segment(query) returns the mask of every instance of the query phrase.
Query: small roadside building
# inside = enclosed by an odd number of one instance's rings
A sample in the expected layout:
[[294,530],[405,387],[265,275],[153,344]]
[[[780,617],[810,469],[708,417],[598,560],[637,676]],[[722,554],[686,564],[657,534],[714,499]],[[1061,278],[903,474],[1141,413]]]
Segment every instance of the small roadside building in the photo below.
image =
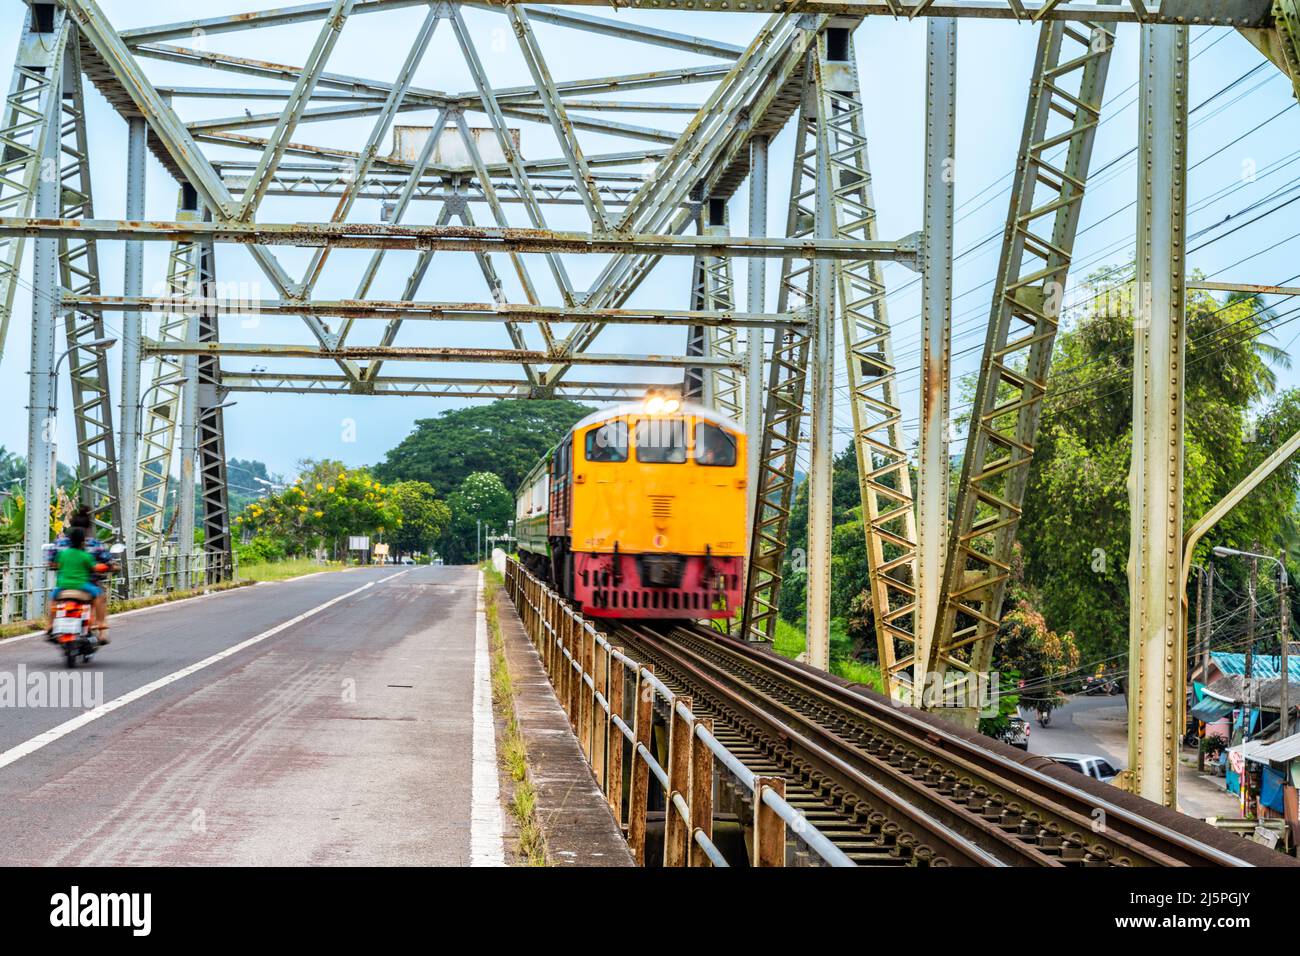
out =
[[1300,787],[1300,731],[1257,749],[1251,759],[1263,765],[1260,803],[1283,817],[1291,833],[1291,846],[1300,846],[1300,799],[1297,792]]

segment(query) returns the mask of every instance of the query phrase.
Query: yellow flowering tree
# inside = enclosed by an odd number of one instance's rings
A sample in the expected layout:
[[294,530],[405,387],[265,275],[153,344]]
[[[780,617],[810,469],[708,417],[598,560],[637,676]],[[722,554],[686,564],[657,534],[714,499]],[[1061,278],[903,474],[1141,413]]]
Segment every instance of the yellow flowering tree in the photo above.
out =
[[326,546],[337,556],[342,553],[349,535],[381,536],[400,527],[401,511],[389,490],[364,470],[349,471],[339,463],[326,463],[339,466],[323,470],[318,464],[283,490],[251,502],[236,519],[236,525],[244,535],[267,538],[280,543],[289,553],[301,553],[314,547]]

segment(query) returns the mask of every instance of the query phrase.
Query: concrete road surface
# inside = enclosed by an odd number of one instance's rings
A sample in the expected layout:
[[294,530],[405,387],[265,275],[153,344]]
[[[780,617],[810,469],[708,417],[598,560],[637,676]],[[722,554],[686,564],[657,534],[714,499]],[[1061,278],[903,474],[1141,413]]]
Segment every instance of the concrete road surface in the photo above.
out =
[[243,588],[121,616],[114,622],[113,641],[88,667],[67,672],[55,650],[39,637],[0,642],[0,865],[264,864],[449,865],[500,861],[502,852],[485,635],[478,608],[479,574],[473,567],[424,567],[402,571],[391,566],[359,569]]

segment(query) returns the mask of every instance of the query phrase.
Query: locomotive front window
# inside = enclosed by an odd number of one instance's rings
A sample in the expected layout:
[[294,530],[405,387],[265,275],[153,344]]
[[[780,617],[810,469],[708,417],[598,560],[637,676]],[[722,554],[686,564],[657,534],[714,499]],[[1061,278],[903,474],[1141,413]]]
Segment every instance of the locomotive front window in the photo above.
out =
[[638,420],[635,431],[635,441],[638,461],[645,463],[684,463],[686,459],[686,423],[684,419],[649,418]]
[[735,436],[714,425],[699,421],[695,431],[695,459],[698,466],[733,467],[737,460],[737,444]]
[[585,457],[588,462],[625,462],[628,456],[627,447],[627,425],[625,421],[620,420],[610,422],[588,431],[585,437]]

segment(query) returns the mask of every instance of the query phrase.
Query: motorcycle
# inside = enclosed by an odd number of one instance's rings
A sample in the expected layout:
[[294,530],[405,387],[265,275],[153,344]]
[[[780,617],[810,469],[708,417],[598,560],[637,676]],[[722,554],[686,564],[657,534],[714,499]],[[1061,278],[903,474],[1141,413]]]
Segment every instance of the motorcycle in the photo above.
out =
[[70,668],[75,667],[79,659],[89,665],[100,645],[92,630],[92,597],[88,592],[73,590],[64,590],[54,604],[54,611],[51,623],[51,639],[65,655],[66,664]]
[[[76,667],[79,659],[84,664],[90,664],[101,645],[93,630],[93,598],[89,592],[72,589],[60,591],[53,603],[49,640],[64,653],[66,666],[70,668]],[[110,550],[113,561],[117,561],[126,548],[121,544],[116,544]],[[105,563],[97,563],[94,570],[100,574],[110,573],[115,566]]]
[[1039,710],[1037,713],[1037,720],[1041,728],[1042,727],[1046,727],[1050,724],[1051,716],[1050,711],[1046,710]]

